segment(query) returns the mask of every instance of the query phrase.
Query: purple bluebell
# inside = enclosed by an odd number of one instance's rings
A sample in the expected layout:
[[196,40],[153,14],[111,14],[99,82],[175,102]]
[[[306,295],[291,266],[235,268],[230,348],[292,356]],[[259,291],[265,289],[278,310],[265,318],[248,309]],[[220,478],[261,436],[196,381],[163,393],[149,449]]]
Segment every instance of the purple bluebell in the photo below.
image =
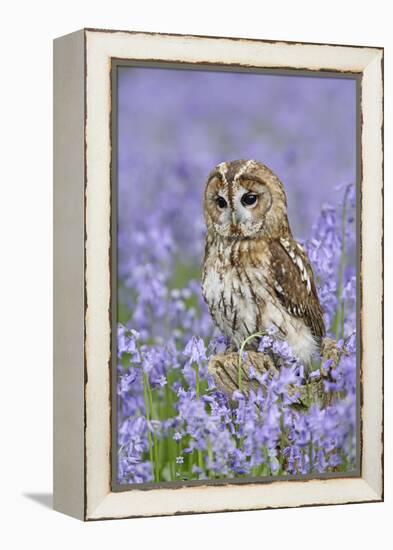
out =
[[[356,405],[357,401],[356,338],[356,185],[356,82],[348,79],[239,74],[226,72],[182,71],[122,67],[119,74],[118,237],[117,430],[117,479],[122,484],[195,479],[218,479],[247,476],[351,472],[356,467]],[[210,356],[227,351],[229,343],[215,328],[201,294],[200,283],[205,231],[202,208],[203,188],[207,174],[216,163],[237,158],[255,158],[269,165],[281,178],[287,191],[290,222],[295,234],[306,249],[314,271],[328,334],[340,339],[341,357],[338,365],[323,364],[316,358],[315,370],[309,373],[272,329],[259,339],[259,352],[269,353],[281,367],[274,376],[250,371],[257,383],[248,396],[236,390],[230,397],[218,391],[207,369]],[[301,410],[296,405],[298,393],[311,380],[317,381],[334,397],[323,406],[315,403]]]

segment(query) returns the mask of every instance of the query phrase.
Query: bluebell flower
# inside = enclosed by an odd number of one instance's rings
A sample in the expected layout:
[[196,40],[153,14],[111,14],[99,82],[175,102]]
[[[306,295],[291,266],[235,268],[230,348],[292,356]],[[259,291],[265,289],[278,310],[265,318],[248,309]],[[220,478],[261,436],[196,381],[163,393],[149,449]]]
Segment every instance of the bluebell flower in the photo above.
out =
[[[356,230],[356,190],[353,184],[356,172],[354,146],[356,139],[354,83],[349,80],[278,77],[190,71],[162,71],[134,68],[125,70],[119,79],[118,234],[118,301],[119,307],[117,393],[118,483],[153,483],[157,474],[150,459],[158,449],[160,476],[183,479],[176,467],[176,457],[185,458],[192,479],[260,475],[321,473],[355,469],[356,461]],[[277,374],[250,372],[254,385],[248,396],[236,392],[230,397],[218,391],[207,369],[210,356],[227,351],[229,341],[217,333],[201,293],[200,282],[205,233],[201,200],[206,173],[221,160],[238,156],[266,160],[286,185],[292,228],[308,253],[313,268],[328,334],[332,334],[338,308],[344,307],[344,323],[339,335],[342,354],[337,367],[325,362],[309,375],[308,382],[329,369],[329,379],[324,381],[324,390],[341,396],[299,412],[295,406],[297,391],[305,382],[304,367],[271,326],[259,341],[259,352],[269,353],[281,367]],[[344,246],[346,256],[340,282],[340,260]],[[334,182],[344,182],[334,192]],[[199,94],[200,89],[209,89],[209,94]],[[200,394],[197,398],[197,372]],[[170,468],[169,455],[176,469]],[[179,115],[173,120],[173,108]]]

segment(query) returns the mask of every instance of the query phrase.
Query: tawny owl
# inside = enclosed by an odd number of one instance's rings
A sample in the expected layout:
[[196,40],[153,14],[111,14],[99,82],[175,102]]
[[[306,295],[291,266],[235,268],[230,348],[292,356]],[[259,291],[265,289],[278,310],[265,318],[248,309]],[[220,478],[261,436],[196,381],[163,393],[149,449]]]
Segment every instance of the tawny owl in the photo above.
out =
[[319,349],[325,330],[322,311],[316,289],[312,269],[304,249],[294,240],[288,223],[286,195],[282,184],[276,175],[262,163],[252,160],[238,160],[219,164],[209,175],[204,196],[204,211],[207,230],[202,287],[204,297],[216,326],[230,339],[233,348],[238,349],[249,335],[275,328],[277,335],[288,343],[297,357],[306,365]]

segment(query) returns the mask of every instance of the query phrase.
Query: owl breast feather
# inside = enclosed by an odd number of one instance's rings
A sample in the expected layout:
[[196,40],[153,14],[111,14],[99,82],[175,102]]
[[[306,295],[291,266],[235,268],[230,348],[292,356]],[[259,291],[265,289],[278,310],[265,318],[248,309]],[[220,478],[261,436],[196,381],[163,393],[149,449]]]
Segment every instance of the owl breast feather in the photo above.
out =
[[315,339],[303,320],[295,317],[287,312],[277,297],[272,284],[268,249],[260,242],[239,240],[232,243],[214,242],[207,242],[202,285],[203,294],[214,323],[224,335],[228,337],[233,347],[239,349],[245,339],[251,335],[275,327],[280,338],[287,341],[296,355],[304,362],[308,363],[318,348]]

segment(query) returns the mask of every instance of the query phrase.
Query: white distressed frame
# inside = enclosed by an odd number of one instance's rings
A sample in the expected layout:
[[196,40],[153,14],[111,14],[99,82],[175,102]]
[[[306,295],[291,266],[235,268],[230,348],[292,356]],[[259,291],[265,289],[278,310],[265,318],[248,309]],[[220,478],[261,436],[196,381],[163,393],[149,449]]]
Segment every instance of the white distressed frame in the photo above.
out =
[[[85,177],[81,185],[85,185],[85,281],[86,287],[84,364],[78,367],[85,370],[84,411],[75,430],[75,440],[80,447],[80,429],[84,435],[84,471],[75,473],[83,486],[77,499],[62,480],[61,472],[56,473],[56,460],[65,451],[58,445],[55,451],[55,508],[86,520],[191,513],[379,501],[383,500],[383,329],[382,325],[383,275],[382,244],[383,232],[383,49],[376,48],[291,43],[236,39],[91,30],[84,30],[59,40],[59,50],[69,48],[70,37],[83,33],[85,64]],[[110,166],[111,162],[110,133],[111,89],[110,72],[112,58],[197,63],[204,62],[265,68],[362,72],[361,94],[362,128],[361,228],[362,244],[361,266],[362,320],[362,452],[361,477],[300,481],[280,481],[269,483],[139,490],[135,488],[121,492],[111,492],[110,443],[110,249]],[[67,367],[66,360],[59,358],[57,368],[60,376]],[[69,468],[71,473],[78,469],[70,458]],[[57,420],[57,429],[61,431],[65,419]],[[66,441],[73,444],[72,432]]]

